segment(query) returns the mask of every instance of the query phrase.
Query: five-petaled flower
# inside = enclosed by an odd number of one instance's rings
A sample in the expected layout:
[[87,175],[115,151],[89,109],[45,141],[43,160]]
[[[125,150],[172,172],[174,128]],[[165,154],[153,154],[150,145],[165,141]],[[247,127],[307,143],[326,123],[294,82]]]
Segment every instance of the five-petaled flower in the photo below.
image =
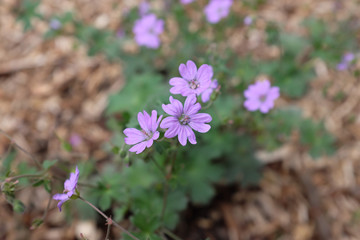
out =
[[244,94],[247,99],[244,103],[244,106],[250,111],[254,111],[259,110],[263,113],[267,113],[268,111],[274,107],[274,102],[280,95],[279,91],[279,87],[271,87],[270,81],[269,80],[265,80],[263,81],[259,81],[254,84],[249,86],[247,90],[244,91]]
[[199,70],[193,61],[189,60],[186,64],[181,64],[179,67],[179,72],[182,78],[178,77],[171,78],[169,82],[173,87],[169,90],[173,94],[180,94],[183,96],[189,96],[194,94],[199,95],[207,89],[208,89],[211,83],[211,79],[213,75],[213,71],[212,67],[206,64],[201,65]]
[[209,22],[213,24],[219,22],[221,19],[226,17],[229,13],[231,7],[233,3],[233,0],[211,0],[207,6],[206,6],[204,11],[206,15],[208,22]]
[[53,199],[59,201],[57,205],[60,211],[63,204],[67,201],[75,194],[78,180],[79,176],[79,171],[77,165],[74,173],[70,173],[70,177],[64,183],[64,192],[61,194],[55,194],[53,197]]
[[208,123],[212,121],[212,119],[210,115],[206,113],[197,113],[201,108],[200,103],[196,103],[196,95],[191,95],[186,98],[184,105],[178,100],[170,96],[170,104],[164,105],[163,103],[162,107],[165,112],[171,116],[167,117],[161,122],[160,127],[167,129],[164,136],[167,138],[172,138],[178,135],[178,139],[181,145],[185,146],[188,139],[191,144],[196,144],[196,139],[195,134],[193,130],[203,133],[205,133],[209,131],[211,127]]
[[137,154],[143,152],[146,147],[148,148],[153,145],[153,141],[159,139],[159,131],[157,131],[160,122],[162,118],[162,115],[157,118],[157,111],[153,110],[150,117],[146,111],[138,113],[138,121],[142,130],[140,130],[133,128],[127,128],[122,132],[126,135],[125,139],[125,143],[129,145],[135,145],[128,150]]
[[146,47],[155,49],[159,47],[160,46],[160,42],[159,35],[163,32],[164,28],[164,21],[160,19],[157,19],[156,15],[154,14],[148,14],[137,20],[133,28],[133,32],[135,35],[135,41],[141,46],[146,46]]

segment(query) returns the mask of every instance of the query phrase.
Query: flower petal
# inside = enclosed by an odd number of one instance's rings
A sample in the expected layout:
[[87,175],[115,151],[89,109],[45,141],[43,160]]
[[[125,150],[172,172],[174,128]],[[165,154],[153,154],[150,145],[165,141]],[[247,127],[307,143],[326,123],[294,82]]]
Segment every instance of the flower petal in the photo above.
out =
[[179,131],[180,125],[180,123],[177,123],[177,124],[173,126],[166,131],[164,135],[167,138],[172,138],[176,136],[176,134],[177,136]]
[[166,129],[166,128],[170,128],[177,124],[178,124],[179,120],[175,117],[171,116],[169,117],[167,117],[161,122],[160,127]]
[[159,137],[160,133],[157,131],[153,134],[152,138],[153,140],[157,140]]
[[246,100],[244,103],[245,108],[247,108],[247,110],[251,111],[255,111],[258,110],[261,104],[259,100],[255,99],[251,99],[253,100]]
[[208,123],[212,121],[212,117],[209,114],[205,113],[196,113],[198,114],[191,115],[191,120],[190,120],[191,122],[200,123]]
[[199,69],[197,73],[196,79],[205,87],[205,85],[207,85],[206,88],[208,88],[209,87],[211,83],[211,79],[213,75],[213,72],[212,67],[206,64],[203,64]]
[[186,80],[191,80],[195,79],[197,71],[197,68],[194,62],[190,60],[188,61],[187,61],[186,65],[184,64],[180,64],[179,68],[179,72],[182,77]]
[[196,131],[201,132],[199,133],[204,133],[208,132],[211,128],[212,127],[208,124],[194,122],[190,122],[189,125],[190,127]]
[[150,130],[147,128],[146,117],[143,113],[139,112],[137,118],[141,128],[146,131]]
[[131,145],[136,144],[145,140],[146,138],[145,134],[139,130],[134,128],[128,128],[123,131],[123,132],[127,137],[124,138],[126,144]]
[[185,146],[187,142],[187,135],[186,130],[184,126],[180,126],[178,134],[178,139],[181,145]]
[[171,115],[180,117],[183,112],[183,107],[180,101],[176,99],[174,99],[171,95],[169,99],[170,100],[170,104],[165,105],[164,103],[162,106],[163,110],[168,114]]
[[131,152],[136,152],[136,154],[138,154],[142,152],[143,152],[147,145],[147,142],[145,141],[143,142],[142,142],[133,146],[133,147],[128,150]]
[[195,134],[191,128],[192,127],[186,126],[185,127],[186,133],[189,141],[191,144],[195,144],[197,143],[196,140]]
[[188,115],[188,112],[191,107],[195,104],[197,100],[195,95],[191,95],[187,97],[184,104],[184,111],[183,109],[184,114]]

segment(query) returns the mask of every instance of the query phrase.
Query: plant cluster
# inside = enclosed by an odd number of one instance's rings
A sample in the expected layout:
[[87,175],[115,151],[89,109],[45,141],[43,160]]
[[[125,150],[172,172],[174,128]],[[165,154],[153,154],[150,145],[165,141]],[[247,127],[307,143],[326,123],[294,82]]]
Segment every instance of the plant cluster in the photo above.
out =
[[[23,162],[15,168],[11,165],[17,153],[14,149],[4,157],[0,176],[2,181],[1,190],[16,212],[25,212],[25,205],[16,199],[16,190],[25,186],[44,187],[58,204],[59,210],[71,216],[75,210],[84,217],[94,218],[93,213],[88,211],[89,206],[104,217],[109,225],[114,225],[122,230],[124,239],[181,239],[172,232],[179,222],[181,212],[190,204],[208,204],[216,193],[215,186],[235,183],[243,186],[256,185],[261,178],[262,165],[255,156],[259,149],[274,150],[296,135],[295,141],[314,158],[333,153],[335,149],[335,138],[325,130],[323,122],[304,118],[299,109],[290,104],[305,95],[311,79],[315,76],[312,63],[315,58],[322,58],[330,65],[342,71],[349,70],[356,59],[354,39],[350,28],[345,37],[337,31],[329,31],[324,22],[316,19],[307,19],[304,24],[309,36],[300,36],[284,31],[281,24],[265,21],[266,44],[279,48],[281,53],[276,59],[261,59],[253,57],[250,52],[242,54],[229,47],[221,47],[229,34],[240,28],[246,34],[256,27],[256,21],[263,21],[260,16],[248,15],[240,16],[231,13],[234,2],[230,0],[211,0],[204,6],[193,0],[170,1],[160,13],[153,10],[150,3],[145,1],[136,9],[129,10],[124,21],[129,23],[115,30],[102,30],[86,24],[76,18],[76,13],[67,12],[56,16],[43,16],[36,11],[40,1],[25,0],[18,12],[18,19],[24,23],[25,30],[31,30],[32,21],[48,21],[49,29],[43,37],[48,41],[63,34],[72,35],[77,42],[88,46],[88,55],[103,54],[110,61],[120,61],[125,67],[126,86],[120,92],[110,96],[106,112],[107,126],[113,133],[113,139],[103,147],[112,155],[112,160],[99,167],[93,159],[84,159],[78,162],[75,170],[67,181],[57,175],[50,169],[59,168],[70,172],[68,164],[55,160],[47,160],[41,163],[31,156],[36,166]],[[187,10],[189,4],[205,15],[196,31],[189,30],[191,19]],[[174,40],[166,43],[162,42],[162,36],[171,30],[167,25],[167,17],[175,18],[178,30]],[[244,7],[255,10],[261,7],[262,1],[244,1]],[[130,219],[134,230],[128,231],[115,222]],[[136,53],[127,51],[126,46],[129,42],[136,43],[139,49]],[[73,141],[61,140],[65,150],[72,152]],[[32,222],[34,228],[44,222],[45,216]],[[63,193],[59,193],[57,181],[65,184]],[[276,99],[281,97],[286,103],[275,107]],[[166,51],[162,47],[166,44],[173,51]],[[105,210],[111,212],[112,218],[104,214]],[[213,33],[212,37],[207,37],[209,30]],[[180,74],[177,78],[177,67]]]

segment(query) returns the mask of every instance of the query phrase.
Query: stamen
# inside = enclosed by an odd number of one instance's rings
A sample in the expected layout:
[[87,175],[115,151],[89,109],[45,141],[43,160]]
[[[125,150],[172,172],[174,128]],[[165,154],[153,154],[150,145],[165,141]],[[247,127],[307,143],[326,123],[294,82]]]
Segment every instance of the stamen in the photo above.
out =
[[200,87],[200,85],[198,81],[196,80],[191,80],[189,83],[189,87],[194,90]]
[[190,117],[186,115],[182,114],[180,118],[179,117],[179,122],[183,125],[187,125],[190,121]]

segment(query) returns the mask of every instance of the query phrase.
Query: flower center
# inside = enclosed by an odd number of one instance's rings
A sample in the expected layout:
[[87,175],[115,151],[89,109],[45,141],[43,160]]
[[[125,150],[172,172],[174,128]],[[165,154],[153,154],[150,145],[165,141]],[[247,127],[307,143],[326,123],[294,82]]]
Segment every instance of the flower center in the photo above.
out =
[[267,98],[267,95],[266,94],[262,94],[262,96],[261,94],[259,98],[260,102],[265,102]]
[[145,130],[141,130],[142,133],[146,136],[146,140],[147,140],[151,139],[153,134],[150,132],[146,132]]
[[179,119],[179,122],[183,125],[187,125],[190,121],[190,117],[184,114],[182,114]]
[[194,90],[200,87],[200,85],[198,81],[196,80],[193,80],[189,81],[189,87]]

